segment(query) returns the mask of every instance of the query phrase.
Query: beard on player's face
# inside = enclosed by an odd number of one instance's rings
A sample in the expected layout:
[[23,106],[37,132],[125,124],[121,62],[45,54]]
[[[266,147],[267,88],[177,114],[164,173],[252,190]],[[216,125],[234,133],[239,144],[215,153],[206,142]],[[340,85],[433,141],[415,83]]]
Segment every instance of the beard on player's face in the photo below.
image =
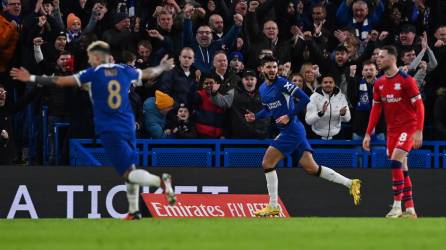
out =
[[269,71],[271,72],[267,72],[266,77],[269,81],[273,81],[276,77],[277,75],[277,71],[273,72],[275,71]]
[[383,63],[382,62],[379,66],[379,69],[383,71],[385,71],[391,68],[389,64]]

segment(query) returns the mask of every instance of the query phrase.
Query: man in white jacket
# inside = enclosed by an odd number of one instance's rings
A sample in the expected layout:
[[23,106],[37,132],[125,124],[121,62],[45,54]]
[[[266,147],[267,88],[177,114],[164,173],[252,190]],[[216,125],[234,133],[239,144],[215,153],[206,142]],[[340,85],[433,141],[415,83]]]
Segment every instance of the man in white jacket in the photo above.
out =
[[323,77],[321,87],[317,88],[310,98],[310,102],[307,106],[307,110],[305,119],[307,124],[311,125],[312,131],[323,139],[330,140],[340,132],[341,126],[341,122],[346,122],[350,121],[351,117],[346,98],[339,88],[335,86],[335,81],[333,76],[328,75]]

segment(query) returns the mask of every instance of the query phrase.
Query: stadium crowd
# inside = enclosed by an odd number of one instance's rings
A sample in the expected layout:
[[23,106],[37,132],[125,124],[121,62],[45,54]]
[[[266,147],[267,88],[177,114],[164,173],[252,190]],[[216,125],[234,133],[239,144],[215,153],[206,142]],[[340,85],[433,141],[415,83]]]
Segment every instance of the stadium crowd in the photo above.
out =
[[[360,139],[364,136],[372,104],[372,92],[374,81],[382,74],[376,64],[380,46],[393,45],[398,49],[400,69],[416,78],[427,109],[425,137],[429,139],[446,139],[446,77],[446,1],[435,0],[164,0],[2,0],[0,22],[0,164],[21,163],[25,157],[36,163],[41,163],[42,127],[42,107],[47,106],[49,132],[55,122],[70,122],[64,145],[70,138],[95,138],[88,88],[47,88],[19,83],[9,77],[10,67],[25,67],[33,74],[68,75],[89,68],[86,48],[92,41],[102,40],[110,44],[114,62],[142,69],[156,65],[165,54],[176,59],[176,67],[160,76],[156,81],[145,82],[143,86],[132,88],[129,94],[136,120],[136,128],[139,138],[273,138],[277,132],[273,121],[263,118],[249,124],[243,116],[247,111],[256,112],[263,108],[257,89],[263,81],[260,63],[263,56],[272,55],[279,61],[279,74],[303,89],[311,100],[306,108],[296,110],[296,114],[305,125],[309,138],[330,139]],[[382,121],[375,131],[376,138],[385,139],[385,129]],[[37,146],[32,151],[28,141]]]

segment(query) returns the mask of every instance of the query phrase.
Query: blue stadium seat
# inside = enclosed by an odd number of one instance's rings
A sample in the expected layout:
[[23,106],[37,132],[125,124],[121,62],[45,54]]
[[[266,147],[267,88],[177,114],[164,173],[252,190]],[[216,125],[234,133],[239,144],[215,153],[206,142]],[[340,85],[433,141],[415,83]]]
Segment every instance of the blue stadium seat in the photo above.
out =
[[[432,153],[430,150],[421,149],[417,150],[412,150],[409,155],[408,160],[408,164],[410,168],[431,168],[432,164]],[[387,156],[386,150],[376,150],[371,153],[371,168],[390,168],[390,161]]]
[[213,150],[210,148],[152,148],[152,166],[155,167],[212,167],[212,160]]
[[408,163],[409,167],[414,168],[431,168],[432,164],[432,153],[430,150],[420,149],[418,150],[412,150],[409,155],[408,159]]
[[[265,148],[224,148],[224,167],[232,167],[261,168],[263,156],[266,150]],[[281,160],[277,166],[278,167],[285,167],[284,160]]]
[[101,166],[112,166],[112,165],[108,159],[105,154],[105,150],[102,148],[94,148],[89,150],[90,154],[99,162],[103,165]]
[[391,166],[390,160],[389,160],[387,156],[386,149],[376,149],[371,152],[371,167],[374,168],[390,168]]
[[332,149],[320,148],[318,149],[314,149],[315,151],[313,155],[314,158],[318,164],[327,166],[328,167],[336,167],[353,168],[357,168],[358,166],[360,152],[356,149]]
[[[99,161],[98,161],[96,157],[91,154],[90,150],[88,150],[77,143],[70,143],[70,165],[73,166],[102,166],[103,164]],[[102,151],[102,148],[98,148],[101,149]]]

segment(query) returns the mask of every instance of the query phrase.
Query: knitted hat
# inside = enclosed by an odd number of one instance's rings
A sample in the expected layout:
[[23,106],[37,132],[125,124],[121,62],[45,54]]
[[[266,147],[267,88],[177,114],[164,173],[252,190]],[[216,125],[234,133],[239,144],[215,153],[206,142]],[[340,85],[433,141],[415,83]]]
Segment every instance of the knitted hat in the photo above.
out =
[[115,13],[115,15],[113,17],[113,23],[114,25],[129,17],[125,12],[117,12],[119,13]]
[[79,22],[80,23],[81,23],[81,19],[74,14],[75,13],[70,13],[67,17],[67,28],[70,29],[71,29],[72,26],[75,21],[78,20]]
[[158,90],[156,90],[155,93],[155,104],[157,108],[161,110],[164,109],[168,108],[173,107],[174,103],[174,102],[173,98],[166,94]]
[[228,57],[229,60],[227,61],[232,61],[233,59],[237,59],[242,62],[244,62],[244,58],[243,54],[239,51],[234,51],[230,53]]

